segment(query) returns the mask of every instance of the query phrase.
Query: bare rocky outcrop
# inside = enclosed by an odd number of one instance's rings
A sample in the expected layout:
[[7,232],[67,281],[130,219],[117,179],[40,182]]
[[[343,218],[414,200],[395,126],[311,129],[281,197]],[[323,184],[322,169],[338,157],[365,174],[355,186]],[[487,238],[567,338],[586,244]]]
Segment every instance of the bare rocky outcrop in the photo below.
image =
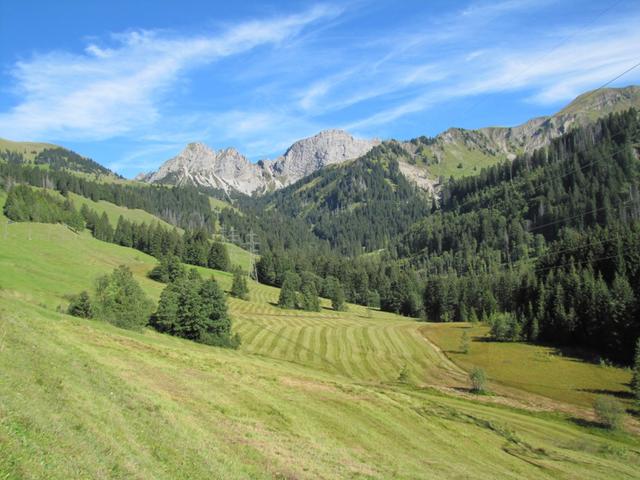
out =
[[314,172],[319,169],[332,164],[340,163],[357,158],[365,154],[381,141],[355,138],[344,130],[324,130],[316,135],[296,142],[286,151],[284,155],[267,164],[274,177],[279,178],[284,185],[292,183]]
[[233,189],[249,194],[263,187],[270,179],[269,172],[257,164],[252,163],[248,159],[233,148],[214,150],[202,143],[190,143],[175,157],[166,162],[154,173],[145,175],[144,181],[151,183],[163,183],[179,185],[189,184],[228,190]]
[[165,162],[156,172],[139,175],[136,179],[150,183],[160,183],[180,185],[188,184],[222,189],[226,191],[235,190],[247,194],[262,193],[288,185],[326,166],[354,159],[365,154],[374,146],[381,143],[377,140],[368,140],[355,138],[343,130],[326,130],[314,136],[296,142],[281,156],[273,160],[263,160],[254,164],[232,147],[215,151],[203,143],[191,143],[175,157]]

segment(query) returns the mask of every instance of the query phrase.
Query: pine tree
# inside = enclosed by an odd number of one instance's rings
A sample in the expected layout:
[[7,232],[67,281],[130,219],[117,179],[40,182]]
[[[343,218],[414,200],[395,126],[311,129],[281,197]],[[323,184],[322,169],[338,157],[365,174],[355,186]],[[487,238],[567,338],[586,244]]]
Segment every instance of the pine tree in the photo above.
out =
[[332,276],[328,276],[326,280],[325,293],[327,297],[331,299],[332,304],[332,308],[337,311],[346,311],[345,296],[344,291],[338,279]]
[[99,218],[97,223],[95,227],[94,236],[99,240],[107,242],[111,242],[113,238],[113,229],[110,223],[106,212],[103,212]]
[[151,279],[165,283],[173,282],[180,278],[186,277],[186,271],[179,258],[174,255],[166,255],[161,258],[160,263],[150,271],[148,275]]
[[226,245],[220,242],[213,242],[209,250],[208,254],[207,263],[208,267],[213,269],[225,271],[230,271],[230,260]]
[[639,337],[636,343],[635,356],[633,366],[633,373],[631,383],[631,388],[636,399],[640,401],[640,339]]
[[231,338],[231,321],[228,315],[228,308],[226,298],[224,293],[215,280],[211,277],[203,282],[200,291],[200,296],[205,322],[205,328],[200,337],[200,341],[207,344],[223,346],[230,346]]
[[146,325],[153,307],[153,304],[133,277],[132,273],[127,266],[121,265],[114,270],[112,274],[101,277],[96,283],[96,290],[95,299],[93,304],[95,316],[121,328],[138,329]]
[[317,291],[315,285],[311,282],[305,282],[301,287],[301,294],[297,303],[298,308],[308,311],[320,311],[320,303]]
[[296,308],[296,293],[300,283],[300,277],[296,274],[292,272],[285,272],[284,279],[280,292],[278,304],[281,308],[291,309]]
[[231,295],[237,298],[245,300],[249,299],[249,290],[246,276],[240,268],[235,268],[234,273],[233,280],[231,290]]
[[332,308],[337,311],[346,311],[347,307],[345,302],[345,298],[344,291],[341,285],[339,283],[335,289],[334,294],[331,298]]

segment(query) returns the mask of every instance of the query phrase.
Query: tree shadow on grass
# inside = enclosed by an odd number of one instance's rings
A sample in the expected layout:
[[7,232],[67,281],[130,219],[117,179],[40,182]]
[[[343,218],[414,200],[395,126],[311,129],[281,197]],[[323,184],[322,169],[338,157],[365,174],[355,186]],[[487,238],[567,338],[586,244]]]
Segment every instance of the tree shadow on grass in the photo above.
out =
[[599,389],[591,389],[585,388],[583,389],[577,389],[577,391],[595,394],[600,395],[606,395],[613,396],[620,399],[633,399],[634,397],[632,393],[627,391],[621,390]]
[[605,427],[599,422],[577,417],[571,417],[569,420],[576,425],[586,428],[592,428],[605,429]]

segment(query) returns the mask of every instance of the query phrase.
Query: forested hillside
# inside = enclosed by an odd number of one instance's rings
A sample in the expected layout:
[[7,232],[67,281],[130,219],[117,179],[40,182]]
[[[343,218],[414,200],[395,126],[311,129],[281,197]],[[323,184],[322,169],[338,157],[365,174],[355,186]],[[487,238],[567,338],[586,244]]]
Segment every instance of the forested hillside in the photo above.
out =
[[60,170],[64,169],[82,173],[95,175],[96,177],[105,176],[113,178],[121,178],[110,170],[91,159],[82,156],[70,150],[50,144],[27,142],[13,142],[0,139],[0,161],[6,161],[12,163],[42,165],[52,169]]
[[304,219],[317,237],[328,242],[339,253],[352,256],[388,247],[394,238],[429,211],[430,203],[426,195],[413,184],[401,173],[398,161],[409,157],[398,143],[390,142],[375,147],[363,157],[350,163],[319,171],[291,186],[259,199],[266,210],[273,209],[290,217]]
[[465,320],[473,316],[489,318],[497,311],[510,313],[503,321],[511,324],[512,337],[588,346],[616,360],[630,362],[640,329],[637,319],[640,295],[638,244],[639,178],[638,145],[640,141],[640,123],[636,110],[612,115],[588,127],[578,129],[552,142],[550,146],[508,163],[486,169],[478,176],[449,182],[443,190],[441,210],[414,225],[399,244],[398,250],[426,279],[424,302],[426,317],[433,320]]

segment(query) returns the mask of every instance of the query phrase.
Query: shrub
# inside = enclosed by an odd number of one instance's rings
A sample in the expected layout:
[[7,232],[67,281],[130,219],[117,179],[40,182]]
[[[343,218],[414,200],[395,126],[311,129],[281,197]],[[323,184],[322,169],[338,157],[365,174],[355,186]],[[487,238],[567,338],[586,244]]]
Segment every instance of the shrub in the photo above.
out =
[[471,391],[475,393],[484,393],[488,390],[486,389],[487,377],[485,372],[482,368],[474,367],[471,371],[469,375],[470,380],[472,386]]
[[522,328],[516,317],[510,313],[497,313],[492,315],[489,321],[490,325],[490,335],[495,341],[506,342],[512,342],[520,340]]
[[622,404],[618,401],[610,397],[601,396],[596,399],[594,403],[594,412],[599,422],[606,428],[614,430],[619,428],[622,424],[625,410]]
[[470,339],[467,330],[464,330],[462,335],[461,338],[460,347],[460,351],[465,354],[469,353],[470,343]]
[[74,316],[82,318],[93,318],[93,310],[88,292],[84,291],[78,295],[73,297],[67,309],[67,313]]

